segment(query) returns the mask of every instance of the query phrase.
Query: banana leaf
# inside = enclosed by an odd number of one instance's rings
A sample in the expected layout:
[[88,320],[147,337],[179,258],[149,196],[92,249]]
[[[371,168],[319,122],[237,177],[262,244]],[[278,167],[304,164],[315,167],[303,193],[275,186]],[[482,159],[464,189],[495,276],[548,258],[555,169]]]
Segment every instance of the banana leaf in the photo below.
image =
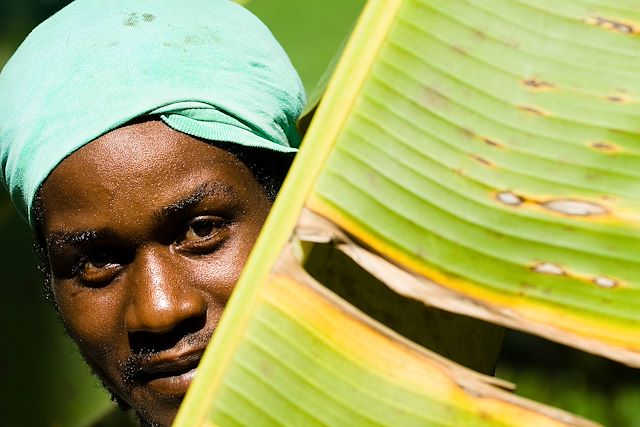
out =
[[635,366],[640,366],[640,327],[638,263],[633,250],[640,243],[638,231],[639,206],[637,97],[640,87],[634,64],[639,40],[620,26],[636,18],[631,10],[625,20],[605,7],[598,9],[598,2],[567,1],[559,5],[535,1],[452,2],[448,1],[406,1],[386,12],[395,17],[384,40],[369,53],[375,56],[350,103],[350,110],[332,136],[323,128],[324,141],[333,146],[306,206],[324,216],[385,257],[424,277],[413,294],[428,286],[447,288],[456,304],[432,298],[424,302],[533,333]]
[[[354,307],[304,275],[300,265],[309,264],[307,242],[331,244],[398,293],[435,307],[533,333],[635,366],[640,366],[637,262],[632,253],[638,242],[637,126],[636,9],[630,3],[613,7],[602,1],[566,1],[561,4],[533,1],[370,0],[340,61],[305,138],[301,152],[283,188],[199,370],[199,374],[176,420],[176,425],[578,425],[588,422],[512,396],[494,383],[405,340]],[[392,357],[402,347],[411,358]]]

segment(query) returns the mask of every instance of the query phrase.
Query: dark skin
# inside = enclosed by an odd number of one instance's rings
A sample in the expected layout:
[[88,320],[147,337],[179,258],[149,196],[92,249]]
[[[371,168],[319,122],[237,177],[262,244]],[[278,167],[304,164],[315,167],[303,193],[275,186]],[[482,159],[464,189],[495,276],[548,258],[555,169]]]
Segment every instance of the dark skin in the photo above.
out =
[[270,200],[247,166],[225,150],[172,130],[160,121],[147,121],[116,129],[76,151],[56,168],[42,186],[40,194],[43,212],[41,226],[50,266],[52,291],[63,322],[85,358],[109,389],[132,407],[148,425],[169,426],[195,373],[197,364],[217,324],[271,205]]

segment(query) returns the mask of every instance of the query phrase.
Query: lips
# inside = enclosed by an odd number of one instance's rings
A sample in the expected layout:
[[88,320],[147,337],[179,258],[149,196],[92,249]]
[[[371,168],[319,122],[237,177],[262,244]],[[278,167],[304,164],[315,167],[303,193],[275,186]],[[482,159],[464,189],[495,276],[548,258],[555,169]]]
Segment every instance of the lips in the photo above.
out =
[[204,350],[191,351],[175,354],[165,354],[160,357],[155,357],[146,361],[142,366],[140,379],[147,387],[156,392],[165,395],[184,395],[196,374],[198,364],[203,354]]

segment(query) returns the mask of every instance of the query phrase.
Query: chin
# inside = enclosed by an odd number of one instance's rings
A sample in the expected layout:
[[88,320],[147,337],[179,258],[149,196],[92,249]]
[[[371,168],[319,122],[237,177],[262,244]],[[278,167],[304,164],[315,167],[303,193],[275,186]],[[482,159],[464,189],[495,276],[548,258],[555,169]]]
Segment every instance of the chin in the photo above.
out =
[[141,426],[158,427],[170,427],[174,420],[181,404],[184,398],[184,393],[173,395],[160,394],[149,390],[145,387],[141,387],[144,389],[139,394],[144,395],[144,399],[136,399],[137,396],[127,396],[127,400],[132,401],[127,405],[134,410],[140,422]]
[[185,392],[181,391],[171,394],[159,393],[154,390],[150,390],[143,385],[129,388],[126,392],[118,391],[111,385],[111,381],[99,373],[100,369],[96,369],[94,365],[85,358],[92,372],[101,382],[106,391],[110,394],[112,401],[124,412],[133,411],[135,414],[141,427],[170,427],[176,416],[185,394]]

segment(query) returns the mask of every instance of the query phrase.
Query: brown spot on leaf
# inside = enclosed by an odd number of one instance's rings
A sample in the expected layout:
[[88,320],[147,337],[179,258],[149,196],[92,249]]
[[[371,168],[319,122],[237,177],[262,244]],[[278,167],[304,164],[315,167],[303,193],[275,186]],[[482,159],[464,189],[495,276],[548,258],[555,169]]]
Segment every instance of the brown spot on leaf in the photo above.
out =
[[492,167],[494,167],[494,164],[488,160],[480,156],[473,154],[470,156],[476,161],[481,164],[485,166]]
[[519,286],[518,295],[521,296],[525,296],[529,293],[531,289],[534,289],[534,286],[530,285],[530,284],[525,282],[521,282]]
[[486,34],[482,31],[477,29],[473,29],[473,32],[476,37],[481,40],[487,39],[486,38]]
[[482,140],[484,143],[490,146],[495,147],[502,147],[502,145],[494,140],[487,137],[483,137]]
[[608,212],[606,208],[593,202],[571,199],[555,199],[542,203],[542,206],[553,211],[572,216],[595,216],[604,214]]
[[453,45],[452,48],[454,51],[462,55],[466,55],[465,56],[468,54],[467,50],[462,47],[457,45]]
[[616,102],[618,103],[626,101],[623,98],[619,96],[608,96],[606,99],[612,102]]
[[146,22],[151,22],[155,19],[155,15],[147,13],[143,14],[143,20]]
[[548,115],[548,113],[544,112],[544,111],[535,107],[522,105],[517,107],[520,109],[526,112],[537,115],[542,116]]
[[522,81],[523,84],[528,87],[538,90],[548,90],[554,88],[554,85],[546,81],[541,80],[537,78],[530,78]]
[[596,141],[591,143],[590,142],[590,147],[598,151],[612,153],[610,152],[615,152],[619,151],[619,148],[613,143],[606,141]]
[[625,34],[636,34],[640,32],[640,27],[638,24],[620,20],[616,19],[612,19],[601,17],[590,17],[585,20],[587,24],[601,27],[606,29]]
[[476,134],[471,130],[467,128],[463,127],[459,127],[459,129],[463,135],[468,137],[472,138],[476,137]]

